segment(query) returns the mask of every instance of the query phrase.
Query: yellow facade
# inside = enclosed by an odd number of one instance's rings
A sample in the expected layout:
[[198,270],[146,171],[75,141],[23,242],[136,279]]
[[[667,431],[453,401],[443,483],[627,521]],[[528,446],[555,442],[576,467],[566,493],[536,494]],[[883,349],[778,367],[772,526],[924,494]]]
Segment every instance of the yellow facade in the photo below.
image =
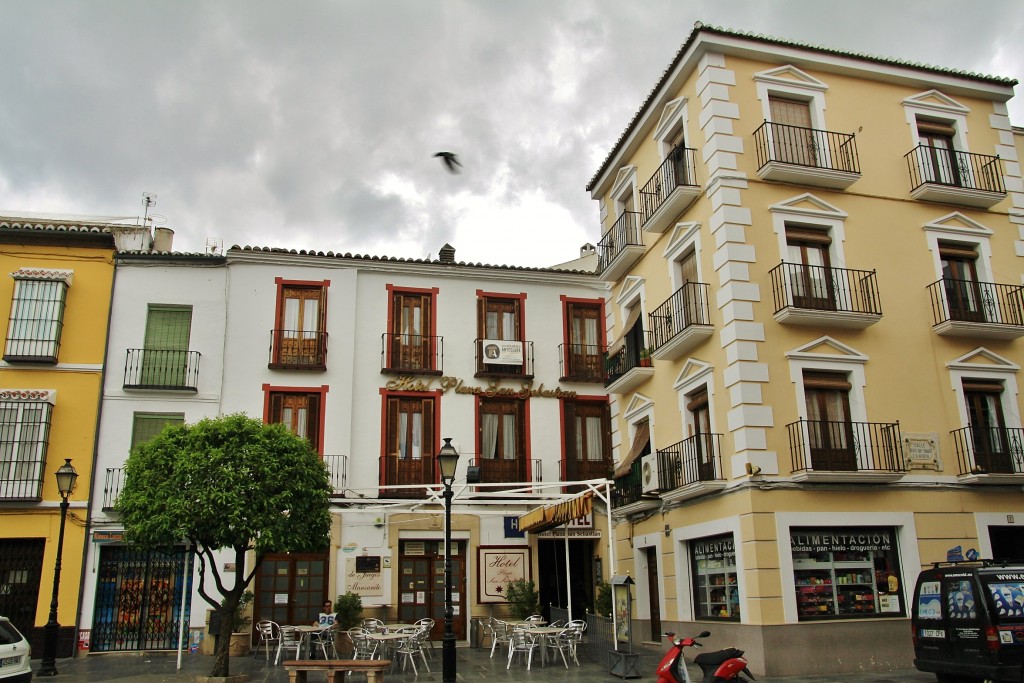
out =
[[[61,498],[54,473],[69,458],[79,475],[74,490],[69,497],[58,598],[57,620],[61,627],[57,656],[69,657],[74,647],[86,536],[87,513],[93,477],[94,448],[113,275],[114,238],[96,225],[57,229],[54,225],[5,220],[0,223],[0,265],[0,298],[8,314],[5,360],[0,366],[0,391],[3,406],[4,456],[0,534],[6,589],[4,610],[26,633],[39,653],[42,646],[42,627],[48,622],[59,536]],[[63,315],[38,312],[50,303],[47,293],[36,305],[15,303],[17,287],[25,283],[59,283],[52,291],[65,290]],[[28,440],[28,410],[48,409],[49,432]],[[37,340],[51,338],[53,329],[60,329],[55,359],[44,357]],[[52,315],[58,319],[56,328],[14,321],[26,315],[36,319]],[[38,589],[30,590],[34,578],[38,577]]]
[[[912,666],[908,619],[914,581],[920,567],[965,553],[1005,559],[1024,548],[1024,460],[1018,387],[1024,355],[1024,190],[1018,158],[1022,135],[1010,126],[1005,105],[1015,82],[837,53],[698,26],[588,187],[601,209],[600,271],[611,287],[608,326],[611,349],[617,460],[642,452],[617,487],[618,572],[636,574],[640,628],[655,631],[656,615],[688,633],[716,621],[713,631],[747,650],[755,671],[779,675]],[[739,592],[734,606],[699,597],[704,578]],[[660,600],[652,605],[644,548],[657,548]],[[830,653],[812,662],[795,654],[809,646]],[[643,331],[623,329],[637,306]],[[711,572],[723,559],[736,565],[731,575]],[[650,426],[647,448],[635,442],[643,422]],[[799,542],[828,536],[814,552]],[[784,123],[793,110],[810,125]],[[680,139],[694,165],[683,169]],[[686,310],[661,307],[676,296]]]

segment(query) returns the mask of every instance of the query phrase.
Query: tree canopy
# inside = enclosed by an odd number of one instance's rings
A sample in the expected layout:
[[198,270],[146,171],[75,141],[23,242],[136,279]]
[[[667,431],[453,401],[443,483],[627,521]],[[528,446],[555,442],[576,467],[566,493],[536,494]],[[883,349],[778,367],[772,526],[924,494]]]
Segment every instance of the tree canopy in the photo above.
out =
[[[307,441],[278,424],[268,425],[239,413],[185,425],[169,425],[160,435],[135,447],[125,463],[125,482],[116,504],[129,543],[144,548],[164,548],[187,541],[196,550],[201,565],[199,592],[208,603],[220,610],[223,629],[230,633],[235,606],[268,552],[314,552],[328,547],[330,526],[329,497],[331,489],[326,466]],[[234,550],[236,568],[233,585],[225,585],[213,553],[220,550]],[[227,637],[220,642],[213,675],[227,675]],[[205,582],[207,566],[213,576],[221,601],[207,593]],[[246,573],[245,555],[253,550],[255,560]]]

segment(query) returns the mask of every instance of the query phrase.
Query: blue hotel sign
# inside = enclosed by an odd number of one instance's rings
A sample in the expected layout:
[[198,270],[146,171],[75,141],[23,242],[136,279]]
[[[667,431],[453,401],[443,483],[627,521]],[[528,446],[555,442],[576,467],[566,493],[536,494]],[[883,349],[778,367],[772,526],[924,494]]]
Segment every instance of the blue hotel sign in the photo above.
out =
[[504,538],[525,538],[525,532],[519,529],[519,516],[504,516]]

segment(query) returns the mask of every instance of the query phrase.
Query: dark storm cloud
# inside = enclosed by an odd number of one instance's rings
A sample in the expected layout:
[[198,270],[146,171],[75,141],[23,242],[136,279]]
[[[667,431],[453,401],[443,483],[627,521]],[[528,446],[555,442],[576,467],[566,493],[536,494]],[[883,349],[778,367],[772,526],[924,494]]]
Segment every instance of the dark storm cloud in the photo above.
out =
[[[166,216],[180,249],[200,249],[211,235],[233,243],[421,257],[458,237],[459,258],[541,265],[570,259],[581,242],[598,240],[597,208],[582,189],[697,21],[848,50],[1020,78],[1024,8],[1014,1],[970,5],[948,2],[570,2],[564,1],[242,2],[80,2],[5,2],[0,7],[0,169],[0,207],[8,210],[125,215],[138,212],[142,191],[158,193],[156,211]],[[541,244],[518,256],[496,237],[532,216],[552,222]],[[464,165],[462,174],[448,174],[433,153],[454,150]],[[471,221],[488,222],[470,231]]]

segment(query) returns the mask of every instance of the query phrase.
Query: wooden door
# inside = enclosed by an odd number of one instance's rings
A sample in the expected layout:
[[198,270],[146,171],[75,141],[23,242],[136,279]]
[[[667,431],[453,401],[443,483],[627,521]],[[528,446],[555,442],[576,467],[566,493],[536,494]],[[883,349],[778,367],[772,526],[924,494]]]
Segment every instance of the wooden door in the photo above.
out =
[[[444,542],[435,540],[402,541],[400,545],[399,570],[398,623],[412,623],[423,618],[432,618],[435,623],[430,636],[432,640],[440,640],[444,632],[445,585],[444,574]],[[466,544],[462,541],[452,541],[452,568],[453,628],[457,640],[466,639],[466,617],[470,603],[467,596],[465,575],[466,569],[465,552]]]
[[270,619],[282,625],[308,625],[317,622],[321,606],[325,600],[336,598],[328,592],[328,553],[306,554],[270,554],[265,557],[256,579],[253,623],[262,619]]
[[816,151],[813,135],[809,102],[783,98],[769,97],[769,106],[772,123],[779,124],[772,127],[773,145],[776,161],[806,166],[818,166]]

